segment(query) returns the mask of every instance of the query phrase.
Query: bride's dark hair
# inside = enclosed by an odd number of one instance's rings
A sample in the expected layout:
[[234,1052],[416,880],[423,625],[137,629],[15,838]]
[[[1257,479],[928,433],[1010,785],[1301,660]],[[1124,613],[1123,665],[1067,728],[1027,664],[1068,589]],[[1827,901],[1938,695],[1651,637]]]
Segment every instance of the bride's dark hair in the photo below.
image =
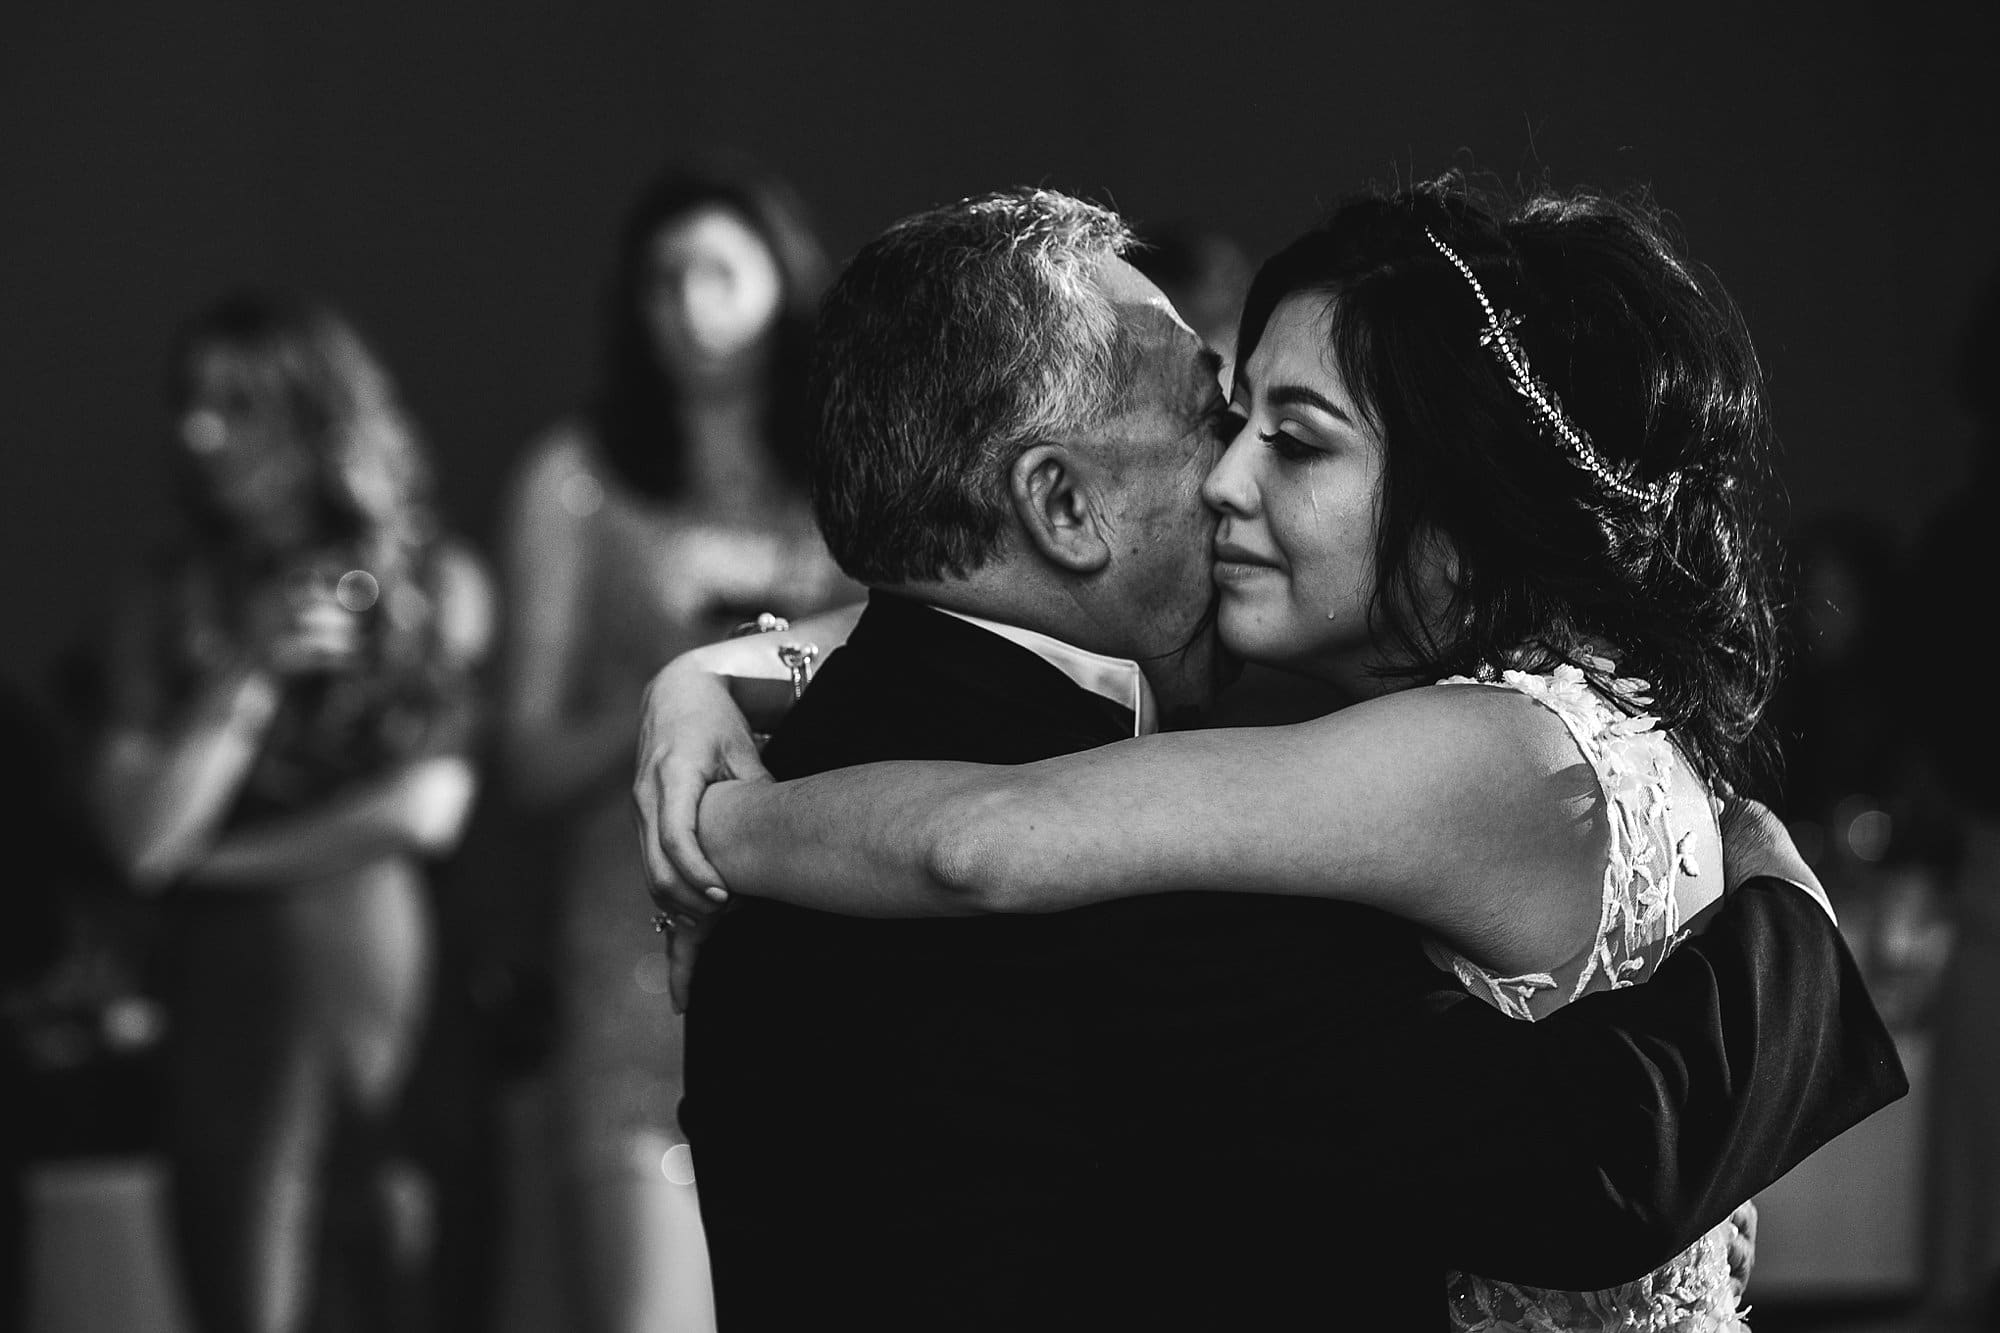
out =
[[[1505,666],[1571,663],[1608,685],[1598,654],[1615,656],[1618,675],[1650,680],[1657,713],[1704,776],[1741,784],[1770,762],[1762,718],[1778,675],[1777,620],[1758,510],[1773,434],[1761,371],[1740,312],[1712,276],[1685,259],[1650,206],[1587,193],[1537,193],[1515,203],[1489,197],[1455,175],[1342,203],[1328,220],[1267,261],[1253,282],[1242,318],[1237,364],[1247,361],[1277,304],[1296,293],[1323,294],[1329,355],[1386,448],[1371,617],[1397,652],[1393,673],[1423,680]],[[1531,417],[1502,363],[1480,340],[1488,324],[1472,287],[1425,233],[1427,229],[1458,253],[1498,309],[1521,317],[1514,331],[1531,365],[1608,467],[1638,488],[1676,477],[1670,497],[1653,505],[1606,484]],[[1421,613],[1420,580],[1439,534],[1449,541],[1458,562],[1449,605]]]

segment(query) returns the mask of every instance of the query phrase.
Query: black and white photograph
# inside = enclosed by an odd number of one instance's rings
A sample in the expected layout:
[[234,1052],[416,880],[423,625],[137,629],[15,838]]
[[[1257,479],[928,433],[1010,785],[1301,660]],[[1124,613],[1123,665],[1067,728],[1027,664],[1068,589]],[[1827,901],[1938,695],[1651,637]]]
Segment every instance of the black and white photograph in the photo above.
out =
[[0,934],[0,1329],[34,1333],[1262,1333],[1970,1333],[2000,1329],[2000,729],[1985,698],[2000,489],[2000,11],[1969,3],[1780,6],[1251,0],[488,0],[14,2],[0,39],[0,552],[17,600],[0,642],[9,924]]

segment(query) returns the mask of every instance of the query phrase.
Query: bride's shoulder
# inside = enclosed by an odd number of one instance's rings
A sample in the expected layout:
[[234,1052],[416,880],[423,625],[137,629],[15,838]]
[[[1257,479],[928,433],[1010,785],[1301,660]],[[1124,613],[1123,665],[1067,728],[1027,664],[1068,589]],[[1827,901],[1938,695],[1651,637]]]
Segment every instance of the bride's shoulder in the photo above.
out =
[[1606,832],[1600,861],[1604,910],[1594,956],[1604,967],[1582,971],[1572,994],[1597,985],[1621,985],[1642,975],[1670,950],[1680,927],[1716,898],[1721,878],[1701,870],[1721,863],[1721,843],[1711,791],[1655,714],[1649,682],[1619,675],[1612,660],[1595,658],[1591,675],[1571,663],[1539,671],[1499,671],[1428,693],[1510,697],[1542,715],[1541,735],[1566,757],[1578,780],[1571,800]]
[[[1496,677],[1491,680],[1457,676],[1430,686],[1397,691],[1353,706],[1332,717],[1343,722],[1342,730],[1365,731],[1392,742],[1416,761],[1452,759],[1514,770],[1554,771],[1575,764],[1574,718],[1596,724],[1598,704],[1589,698],[1569,695],[1565,683],[1527,678],[1518,683]],[[1480,784],[1490,784],[1496,775],[1487,767],[1471,769],[1464,776]]]
[[1476,676],[1449,677],[1428,692],[1439,695],[1510,697],[1532,707],[1514,710],[1522,717],[1540,716],[1542,733],[1566,732],[1570,741],[1598,766],[1618,764],[1655,751],[1666,753],[1671,748],[1652,710],[1651,685],[1647,680],[1620,676],[1610,659],[1593,659],[1593,674],[1568,661],[1537,668],[1490,670]]
[[1537,698],[1521,690],[1488,688],[1476,682],[1400,690],[1347,708],[1322,721],[1318,761],[1333,764],[1450,840],[1471,837],[1489,847],[1496,841],[1539,849],[1538,856],[1573,860],[1579,835],[1595,847],[1602,801],[1600,787],[1590,764],[1580,764],[1576,739],[1564,720]]

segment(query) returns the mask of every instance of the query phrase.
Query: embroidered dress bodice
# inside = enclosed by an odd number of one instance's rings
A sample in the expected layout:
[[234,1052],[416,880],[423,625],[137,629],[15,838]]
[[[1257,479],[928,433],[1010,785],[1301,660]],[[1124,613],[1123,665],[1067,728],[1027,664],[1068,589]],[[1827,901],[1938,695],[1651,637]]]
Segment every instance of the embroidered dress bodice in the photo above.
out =
[[[1647,681],[1613,680],[1617,701],[1592,686],[1578,667],[1564,663],[1547,672],[1508,670],[1480,678],[1453,677],[1440,685],[1479,685],[1512,690],[1534,699],[1561,720],[1597,779],[1609,835],[1597,933],[1575,979],[1561,984],[1553,974],[1499,976],[1435,942],[1427,946],[1433,961],[1453,972],[1470,991],[1510,1016],[1529,1022],[1552,1007],[1546,993],[1559,992],[1563,1004],[1588,992],[1642,983],[1684,937],[1676,888],[1679,878],[1703,873],[1686,834],[1675,838],[1672,802],[1674,766],[1683,762],[1650,713]],[[1469,1333],[1747,1333],[1731,1286],[1728,1262],[1729,1223],[1724,1223],[1659,1270],[1610,1291],[1585,1293],[1542,1290],[1453,1272],[1447,1283],[1453,1329]]]

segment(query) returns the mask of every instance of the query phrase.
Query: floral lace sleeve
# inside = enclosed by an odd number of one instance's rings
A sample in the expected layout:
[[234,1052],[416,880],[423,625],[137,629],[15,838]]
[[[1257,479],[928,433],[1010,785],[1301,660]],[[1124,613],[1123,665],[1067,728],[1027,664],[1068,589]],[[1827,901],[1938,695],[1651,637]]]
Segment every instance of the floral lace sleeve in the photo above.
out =
[[[1445,684],[1479,684],[1526,693],[1561,719],[1594,773],[1604,801],[1609,833],[1598,929],[1589,955],[1564,1002],[1593,991],[1643,982],[1683,937],[1675,888],[1676,876],[1700,874],[1685,838],[1675,840],[1668,817],[1673,746],[1649,713],[1648,682],[1627,678],[1614,681],[1620,703],[1598,693],[1576,666],[1564,664],[1547,673],[1508,670],[1487,678],[1457,677]],[[1632,1283],[1602,1292],[1565,1292],[1526,1287],[1453,1272],[1447,1281],[1452,1328],[1468,1333],[1745,1333],[1729,1261],[1729,1223],[1724,1223],[1668,1264]],[[1559,985],[1550,973],[1498,976],[1438,942],[1427,946],[1433,961],[1453,972],[1470,991],[1512,1017],[1531,1021],[1533,997]]]
[[[1478,684],[1517,691],[1541,703],[1562,721],[1595,774],[1603,798],[1609,829],[1609,849],[1602,884],[1600,921],[1592,949],[1566,999],[1572,1000],[1590,991],[1630,985],[1648,976],[1682,938],[1674,886],[1677,874],[1700,874],[1684,838],[1676,842],[1667,817],[1673,747],[1650,714],[1629,712],[1597,692],[1577,667],[1565,663],[1547,674],[1509,670],[1491,678],[1454,677],[1441,684]],[[1428,946],[1433,961],[1453,972],[1465,986],[1511,1016],[1527,1020],[1533,996],[1558,985],[1549,973],[1503,976],[1488,971],[1439,943]],[[1622,698],[1635,709],[1649,705],[1647,681],[1627,678],[1614,682]]]

